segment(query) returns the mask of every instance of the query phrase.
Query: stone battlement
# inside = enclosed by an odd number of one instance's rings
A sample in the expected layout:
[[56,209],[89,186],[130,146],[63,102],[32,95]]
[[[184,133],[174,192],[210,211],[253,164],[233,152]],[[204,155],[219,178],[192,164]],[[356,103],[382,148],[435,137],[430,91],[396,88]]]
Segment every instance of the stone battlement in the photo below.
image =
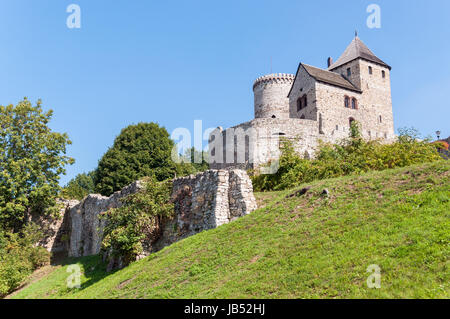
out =
[[271,83],[275,83],[292,84],[295,78],[295,74],[276,73],[275,74],[271,74],[260,77],[256,79],[253,85],[254,89],[257,85]]

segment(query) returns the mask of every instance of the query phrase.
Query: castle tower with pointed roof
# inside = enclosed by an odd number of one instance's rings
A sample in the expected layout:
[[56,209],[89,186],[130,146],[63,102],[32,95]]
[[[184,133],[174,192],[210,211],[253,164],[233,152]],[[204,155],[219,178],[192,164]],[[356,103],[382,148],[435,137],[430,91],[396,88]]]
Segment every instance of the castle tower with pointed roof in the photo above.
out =
[[[388,142],[395,138],[391,96],[390,73],[391,67],[372,52],[357,35],[334,64],[329,57],[327,70],[300,63],[295,76],[286,74],[264,76],[257,79],[254,85],[255,101],[255,120],[225,130],[219,129],[212,133],[210,147],[211,168],[225,168],[229,167],[254,168],[278,157],[279,136],[291,139],[297,152],[307,157],[313,156],[319,140],[335,143],[348,136],[351,123],[355,121],[360,123],[362,136],[367,139],[379,139]],[[219,159],[215,151],[220,148],[224,150]]]

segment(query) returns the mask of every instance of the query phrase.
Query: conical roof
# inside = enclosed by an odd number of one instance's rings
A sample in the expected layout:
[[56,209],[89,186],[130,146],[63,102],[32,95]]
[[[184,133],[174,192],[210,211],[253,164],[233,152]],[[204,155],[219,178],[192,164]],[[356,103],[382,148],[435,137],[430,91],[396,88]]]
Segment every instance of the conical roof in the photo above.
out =
[[359,38],[360,37],[355,37],[354,39],[337,61],[328,68],[328,70],[333,70],[340,66],[359,58],[373,62],[381,65],[391,69],[391,67],[384,62],[375,55]]

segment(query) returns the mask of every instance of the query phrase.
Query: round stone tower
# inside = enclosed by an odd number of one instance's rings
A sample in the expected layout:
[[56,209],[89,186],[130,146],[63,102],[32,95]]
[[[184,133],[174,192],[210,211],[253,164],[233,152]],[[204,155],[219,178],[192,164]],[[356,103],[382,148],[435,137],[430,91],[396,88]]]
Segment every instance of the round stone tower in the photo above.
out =
[[279,118],[284,119],[289,118],[289,102],[288,95],[295,78],[294,74],[271,74],[260,77],[256,80],[253,86],[254,96],[254,102],[255,118]]

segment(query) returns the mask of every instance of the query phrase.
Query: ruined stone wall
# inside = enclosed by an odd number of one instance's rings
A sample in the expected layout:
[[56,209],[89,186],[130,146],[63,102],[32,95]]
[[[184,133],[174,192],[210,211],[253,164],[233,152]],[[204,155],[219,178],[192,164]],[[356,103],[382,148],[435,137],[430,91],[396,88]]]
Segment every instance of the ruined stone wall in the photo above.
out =
[[58,204],[61,205],[61,209],[56,216],[45,216],[41,214],[34,214],[29,217],[29,221],[37,225],[42,232],[44,236],[37,244],[45,248],[50,252],[58,254],[67,252],[69,247],[70,233],[71,224],[69,214],[70,210],[75,206],[79,204],[79,201],[75,200],[58,200]]
[[[156,251],[177,241],[205,230],[211,229],[230,222],[251,212],[256,209],[256,203],[253,192],[251,181],[245,171],[210,170],[205,172],[173,180],[172,199],[174,206],[174,218],[162,220],[162,235],[151,247],[151,251],[146,252]],[[67,203],[67,208],[64,215],[53,224],[54,234],[42,244],[50,250],[55,251],[51,249],[57,241],[55,234],[64,233],[68,239],[59,248],[67,252],[69,256],[76,257],[94,255],[100,252],[105,220],[100,218],[100,214],[112,208],[117,208],[122,205],[121,200],[125,197],[141,190],[143,186],[142,182],[138,181],[107,197],[96,194],[89,195],[80,202],[73,202]]]
[[69,213],[70,223],[70,239],[68,252],[69,256],[76,257],[94,255],[99,253],[103,236],[103,229],[105,225],[105,221],[99,218],[100,214],[112,208],[119,208],[122,204],[121,199],[142,189],[142,183],[137,181],[108,197],[103,196],[96,194],[89,195],[77,205],[70,209]]
[[158,241],[153,245],[153,250],[156,251],[175,242],[200,232],[218,227],[250,213],[257,208],[252,186],[251,181],[245,171],[239,170],[211,170],[206,172],[174,180],[173,185],[172,200],[175,206],[174,208],[175,212],[174,218],[163,221],[164,226],[162,235]]

